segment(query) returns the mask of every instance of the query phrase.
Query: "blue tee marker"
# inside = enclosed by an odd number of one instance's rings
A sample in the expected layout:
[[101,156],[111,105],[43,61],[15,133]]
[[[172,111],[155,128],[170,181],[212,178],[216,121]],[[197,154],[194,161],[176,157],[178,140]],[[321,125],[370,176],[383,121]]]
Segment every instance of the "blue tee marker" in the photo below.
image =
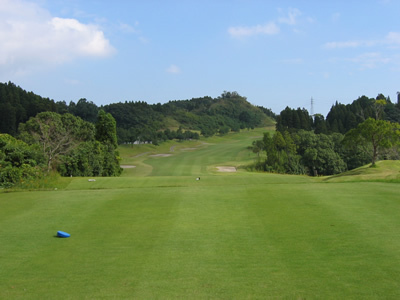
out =
[[57,237],[66,238],[70,237],[70,234],[62,231],[58,231],[57,233]]

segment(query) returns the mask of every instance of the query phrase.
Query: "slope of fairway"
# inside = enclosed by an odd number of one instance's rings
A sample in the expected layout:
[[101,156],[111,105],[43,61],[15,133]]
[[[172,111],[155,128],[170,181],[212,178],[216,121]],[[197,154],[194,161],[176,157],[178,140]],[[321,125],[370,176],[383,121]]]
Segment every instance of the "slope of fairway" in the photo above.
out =
[[124,146],[120,148],[122,158],[122,165],[127,165],[136,166],[134,168],[125,169],[122,175],[123,177],[140,176],[199,176],[212,173],[217,171],[217,166],[226,166],[239,167],[253,162],[257,156],[248,149],[253,140],[262,138],[263,133],[267,129],[254,129],[256,130],[246,131],[239,133],[232,133],[221,137],[217,136],[200,141],[172,142],[165,143],[160,146],[144,145]]
[[[399,184],[383,182],[328,182],[308,177],[246,172],[240,169],[234,173],[217,173],[216,166],[238,166],[256,156],[245,148],[261,131],[255,131],[197,142],[157,147],[146,145],[142,153],[131,147],[122,150],[125,163],[141,163],[149,167],[140,177],[135,168],[120,178],[95,178],[94,182],[85,178],[71,178],[68,186],[46,191],[0,193],[0,299],[398,299],[400,295],[400,211]],[[54,237],[58,229],[70,233],[71,238],[63,239]],[[172,156],[152,156],[151,155],[169,152]]]
[[400,182],[400,161],[377,161],[375,168],[368,165],[340,174],[328,177],[323,180],[330,182],[344,182],[367,181],[371,181],[382,180],[394,182]]

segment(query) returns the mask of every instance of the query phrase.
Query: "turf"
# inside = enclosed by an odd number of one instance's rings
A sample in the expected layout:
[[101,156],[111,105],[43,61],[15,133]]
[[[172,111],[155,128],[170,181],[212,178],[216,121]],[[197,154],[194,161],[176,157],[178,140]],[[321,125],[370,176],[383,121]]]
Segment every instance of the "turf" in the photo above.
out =
[[[399,184],[391,182],[335,182],[301,176],[289,176],[273,174],[249,173],[240,169],[235,173],[217,173],[216,165],[239,166],[255,157],[245,148],[259,132],[245,132],[241,134],[212,139],[196,144],[178,144],[170,157],[149,157],[150,153],[138,157],[138,162],[151,166],[146,174],[137,168],[130,170],[130,175],[118,178],[96,178],[96,182],[89,182],[87,178],[73,178],[65,188],[65,181],[57,190],[24,192],[0,193],[0,299],[286,299],[397,299],[400,295],[400,215]],[[71,233],[71,238],[63,239],[54,237],[58,229]],[[135,164],[129,150],[138,151],[128,147],[120,152]],[[148,148],[145,152],[160,153],[170,150],[170,145],[164,149]],[[200,181],[194,179],[201,175]]]

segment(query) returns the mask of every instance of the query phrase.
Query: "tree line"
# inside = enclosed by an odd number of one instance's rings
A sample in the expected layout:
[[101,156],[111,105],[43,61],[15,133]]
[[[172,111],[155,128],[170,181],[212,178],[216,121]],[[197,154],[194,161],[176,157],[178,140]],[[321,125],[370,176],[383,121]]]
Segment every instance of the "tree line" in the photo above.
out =
[[[162,104],[149,104],[143,101],[129,101],[114,103],[98,107],[95,103],[84,98],[80,99],[76,102],[70,101],[68,105],[65,101],[56,102],[48,98],[43,98],[31,92],[26,91],[12,83],[0,83],[0,132],[9,134],[15,137],[18,133],[19,124],[27,122],[31,117],[35,117],[38,113],[47,111],[62,114],[69,113],[93,124],[96,122],[98,113],[101,109],[110,114],[116,119],[117,133],[117,139],[119,144],[127,143],[142,142],[157,144],[175,137],[171,132],[164,132],[168,129],[175,132],[179,139],[193,139],[198,138],[200,134],[206,136],[211,136],[215,134],[225,134],[231,131],[238,131],[245,128],[252,128],[271,123],[275,116],[270,109],[251,105],[246,98],[235,92],[224,92],[216,98],[208,97],[195,98],[188,100],[175,100]],[[179,130],[183,130],[183,135]]]
[[389,99],[380,94],[374,99],[363,96],[348,105],[336,103],[332,107],[325,120],[322,115],[311,116],[306,109],[293,109],[286,107],[276,118],[276,132],[272,135],[266,131],[262,140],[254,141],[251,147],[254,152],[259,154],[265,152],[267,158],[258,160],[251,168],[258,170],[290,174],[327,175],[337,174],[369,163],[373,166],[378,159],[400,159],[400,94],[396,105]]
[[95,124],[90,123],[68,113],[62,115],[54,112],[42,112],[31,118],[26,122],[19,125],[18,139],[8,134],[0,134],[0,187],[10,187],[16,184],[22,184],[27,181],[34,181],[49,175],[51,171],[55,170],[63,176],[119,176],[122,170],[119,164],[119,155],[117,149],[116,124],[112,115],[100,110]]
[[325,119],[324,115],[318,114],[311,116],[306,109],[294,109],[287,107],[276,117],[276,129],[282,132],[286,130],[290,131],[301,130],[313,130],[316,134],[321,133],[325,134],[338,133],[344,134],[369,118],[384,120],[397,123],[400,123],[400,92],[396,103],[393,103],[390,98],[380,94],[375,98],[370,98],[362,96],[355,100],[350,104],[345,105],[337,102],[332,106]]

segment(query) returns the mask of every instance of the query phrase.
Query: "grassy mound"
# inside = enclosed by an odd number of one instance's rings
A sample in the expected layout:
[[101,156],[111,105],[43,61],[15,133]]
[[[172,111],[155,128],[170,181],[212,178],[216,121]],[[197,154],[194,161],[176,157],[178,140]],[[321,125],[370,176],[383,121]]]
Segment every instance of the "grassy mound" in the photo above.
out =
[[327,182],[345,182],[368,181],[380,181],[384,180],[390,182],[400,182],[400,161],[393,161],[389,160],[387,161],[378,161],[374,167],[371,167],[371,165],[367,165],[344,173],[332,176],[326,177],[323,180]]

